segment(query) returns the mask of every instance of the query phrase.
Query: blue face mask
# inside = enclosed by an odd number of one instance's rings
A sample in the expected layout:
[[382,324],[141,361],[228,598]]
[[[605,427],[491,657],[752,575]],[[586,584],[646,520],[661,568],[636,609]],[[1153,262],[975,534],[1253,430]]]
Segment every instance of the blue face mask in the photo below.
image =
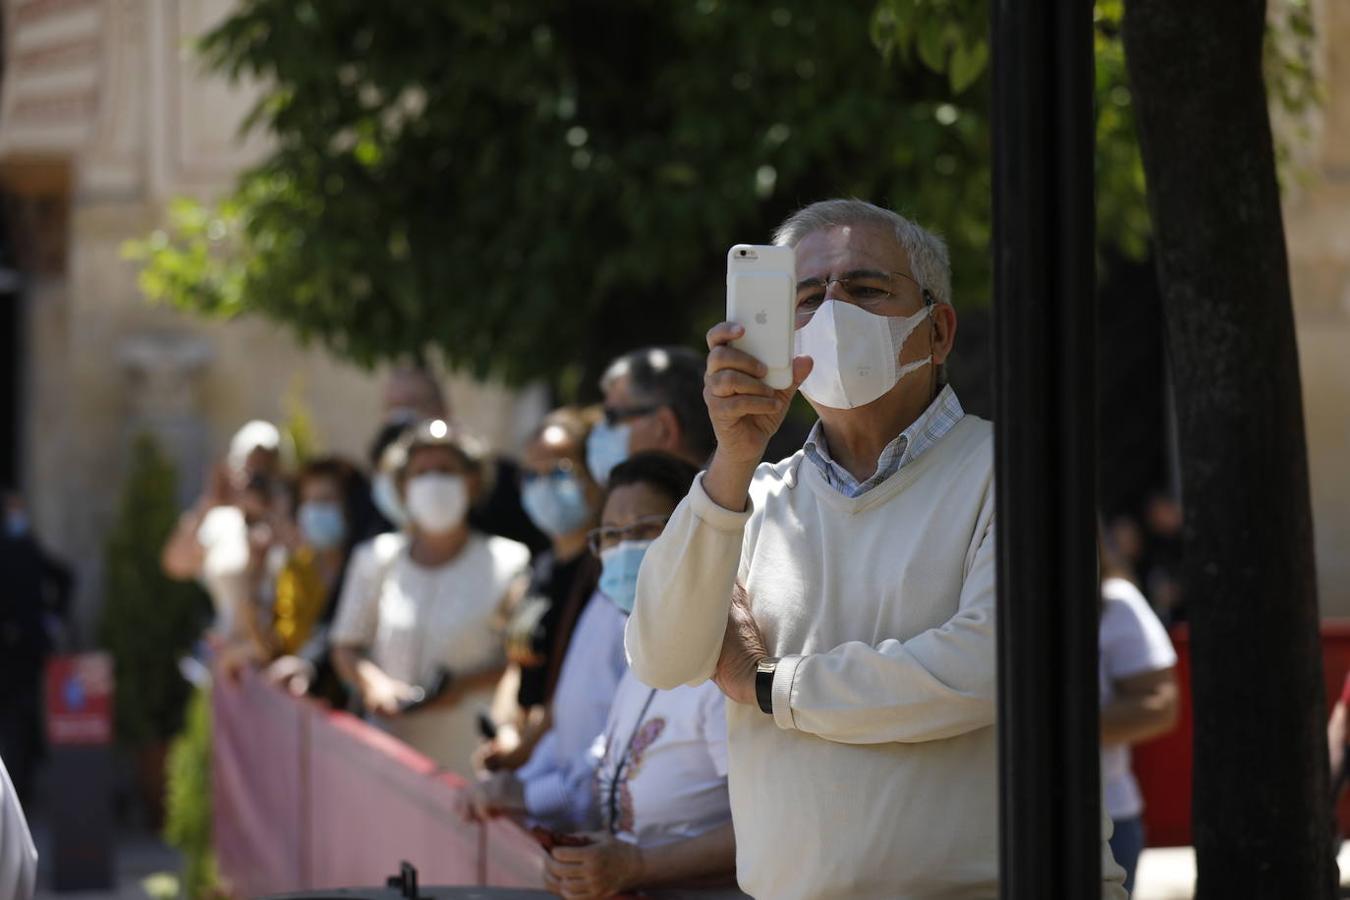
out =
[[407,522],[407,515],[401,502],[393,475],[385,472],[379,472],[372,479],[371,495],[372,501],[384,518],[397,528],[403,528]]
[[29,519],[26,513],[21,511],[14,511],[6,514],[6,534],[11,538],[20,538],[27,535],[30,527]]
[[601,552],[602,571],[599,581],[599,588],[624,614],[630,614],[634,606],[638,575],[642,560],[653,541],[622,541],[616,546]]
[[297,521],[304,540],[314,549],[323,550],[334,548],[342,542],[346,533],[345,521],[340,507],[336,503],[322,502],[301,503],[297,513]]
[[631,426],[627,424],[610,425],[606,422],[602,422],[593,427],[587,441],[587,464],[592,477],[600,484],[605,484],[612,469],[628,458]]
[[588,524],[592,513],[581,485],[575,477],[568,473],[556,473],[548,476],[530,475],[524,485],[521,498],[523,508],[536,527],[551,537],[572,533]]

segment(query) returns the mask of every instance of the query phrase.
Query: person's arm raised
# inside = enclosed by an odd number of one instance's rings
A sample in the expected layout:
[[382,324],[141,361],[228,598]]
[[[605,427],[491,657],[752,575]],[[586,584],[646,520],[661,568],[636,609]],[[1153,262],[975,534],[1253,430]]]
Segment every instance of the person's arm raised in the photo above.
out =
[[648,551],[640,571],[636,602],[626,630],[626,648],[635,674],[647,685],[665,689],[706,680],[713,674],[722,646],[731,594],[740,560],[744,526],[750,515],[749,487],[770,438],[782,424],[793,394],[812,368],[809,358],[794,359],[794,382],[787,390],[774,390],[761,381],[768,371],[761,362],[729,345],[744,333],[740,325],[724,322],[708,332],[709,352],[704,397],[719,445],[708,470],[698,477],[687,498],[678,506],[662,535]]
[[703,481],[703,487],[712,501],[725,509],[740,513],[746,509],[749,485],[770,439],[782,425],[793,396],[811,370],[809,357],[800,357],[793,360],[793,384],[785,390],[773,390],[761,380],[769,370],[759,360],[731,346],[731,342],[745,335],[743,326],[725,321],[711,329],[707,336],[709,354],[705,379],[704,398],[717,439],[717,448]]
[[181,515],[174,530],[166,541],[161,553],[161,567],[166,576],[175,580],[191,580],[199,575],[205,556],[205,551],[198,539],[198,533],[207,514],[214,508],[230,502],[229,478],[224,463],[217,463],[207,472],[205,490],[195,505]]

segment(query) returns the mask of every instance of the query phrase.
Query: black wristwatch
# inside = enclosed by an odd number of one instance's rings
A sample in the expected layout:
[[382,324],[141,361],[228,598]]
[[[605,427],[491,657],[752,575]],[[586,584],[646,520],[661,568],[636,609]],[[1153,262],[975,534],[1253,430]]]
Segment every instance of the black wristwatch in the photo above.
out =
[[771,657],[765,657],[758,661],[755,684],[757,701],[760,708],[765,714],[772,715],[773,711],[772,701],[773,691],[773,683],[779,658]]

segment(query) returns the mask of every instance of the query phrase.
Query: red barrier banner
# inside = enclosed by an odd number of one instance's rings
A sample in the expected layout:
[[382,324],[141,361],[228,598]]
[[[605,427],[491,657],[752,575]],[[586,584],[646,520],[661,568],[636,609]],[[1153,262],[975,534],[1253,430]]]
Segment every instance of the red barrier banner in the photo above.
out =
[[291,697],[248,673],[235,685],[218,678],[213,693],[214,725],[215,842],[221,873],[242,897],[287,891],[382,885],[404,859],[416,865],[422,884],[542,887],[544,853],[523,829],[506,820],[485,827],[462,820],[458,795],[466,785],[457,775],[437,772],[433,762],[396,739],[351,716]]
[[[1186,846],[1192,843],[1191,820],[1191,799],[1194,733],[1189,636],[1187,629],[1182,626],[1173,629],[1171,635],[1178,656],[1177,675],[1181,701],[1178,726],[1168,734],[1133,747],[1133,768],[1145,801],[1144,818],[1149,846]],[[1338,697],[1350,666],[1350,622],[1333,620],[1320,623],[1325,694],[1328,714]],[[1350,832],[1350,797],[1348,793],[1336,811],[1342,835]]]

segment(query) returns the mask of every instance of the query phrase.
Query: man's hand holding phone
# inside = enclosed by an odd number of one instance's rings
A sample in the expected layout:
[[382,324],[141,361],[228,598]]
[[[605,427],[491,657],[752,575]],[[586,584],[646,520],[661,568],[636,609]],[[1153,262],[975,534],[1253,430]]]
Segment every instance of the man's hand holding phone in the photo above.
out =
[[769,370],[760,360],[730,345],[745,335],[745,327],[733,322],[723,322],[713,327],[707,334],[709,354],[705,379],[704,397],[718,442],[717,450],[704,477],[704,488],[712,501],[725,508],[739,511],[745,508],[749,484],[771,438],[781,426],[797,389],[810,373],[812,362],[809,357],[797,357],[792,360],[792,383],[787,389],[775,390],[763,381]]

